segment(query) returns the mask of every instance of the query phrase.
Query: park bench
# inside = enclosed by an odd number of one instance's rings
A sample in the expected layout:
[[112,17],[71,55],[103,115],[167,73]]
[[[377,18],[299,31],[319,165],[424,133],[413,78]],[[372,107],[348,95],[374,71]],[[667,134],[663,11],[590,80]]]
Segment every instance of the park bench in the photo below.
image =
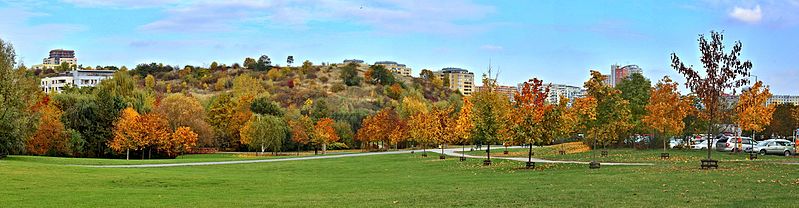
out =
[[709,169],[713,168],[718,169],[718,162],[717,160],[709,159],[702,159],[701,162],[701,169]]
[[660,159],[668,159],[670,158],[670,154],[668,153],[661,153],[660,157],[662,158]]

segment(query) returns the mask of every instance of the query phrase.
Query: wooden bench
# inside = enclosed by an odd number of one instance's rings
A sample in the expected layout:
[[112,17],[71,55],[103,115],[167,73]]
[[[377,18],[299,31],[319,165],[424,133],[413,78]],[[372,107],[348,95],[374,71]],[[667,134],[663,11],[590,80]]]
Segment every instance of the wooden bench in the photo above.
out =
[[670,158],[670,154],[668,153],[661,153],[660,157],[662,158],[660,159],[668,159]]
[[526,166],[524,166],[528,169],[534,169],[535,167],[535,162],[526,162]]
[[492,161],[491,163],[491,160],[484,160],[483,162],[483,166],[484,165],[486,166],[491,165]]
[[596,161],[591,161],[589,164],[589,168],[592,169],[599,169],[600,167],[600,163]]
[[566,152],[563,150],[559,150],[559,154],[561,155],[565,155]]
[[701,169],[709,169],[713,168],[717,169],[718,167],[718,160],[708,159],[702,159],[701,162]]

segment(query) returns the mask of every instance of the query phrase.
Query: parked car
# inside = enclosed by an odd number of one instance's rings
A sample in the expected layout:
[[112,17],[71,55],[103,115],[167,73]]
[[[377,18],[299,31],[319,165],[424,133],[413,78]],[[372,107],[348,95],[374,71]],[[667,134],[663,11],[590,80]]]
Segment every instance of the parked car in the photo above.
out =
[[[697,143],[693,145],[691,145],[691,149],[700,150],[706,150],[708,146],[708,139],[704,139],[706,140],[702,140]],[[718,140],[714,139],[710,139],[712,148],[716,144]]]
[[[716,150],[720,151],[735,152],[742,150],[747,152],[751,151],[752,147],[754,143],[754,140],[748,137],[739,137],[733,136],[729,137],[725,136],[721,136],[716,144]],[[742,146],[740,150],[738,144],[740,138]]]
[[669,141],[669,148],[684,147],[685,141],[685,140],[678,138],[672,137]]
[[787,156],[795,155],[796,151],[795,144],[788,140],[782,139],[768,139],[770,140],[765,140],[758,143],[754,148],[754,152],[758,152],[762,155],[771,154],[779,154]]

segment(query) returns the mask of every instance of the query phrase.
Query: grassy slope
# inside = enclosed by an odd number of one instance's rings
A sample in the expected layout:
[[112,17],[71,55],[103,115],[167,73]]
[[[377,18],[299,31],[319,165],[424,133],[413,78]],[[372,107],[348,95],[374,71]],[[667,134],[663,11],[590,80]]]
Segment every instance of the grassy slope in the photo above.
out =
[[137,169],[98,169],[47,164],[40,161],[0,160],[0,204],[11,207],[52,207],[71,206],[94,207],[119,206],[154,207],[241,207],[246,206],[273,207],[278,206],[367,207],[406,206],[420,207],[465,206],[493,207],[544,206],[622,206],[626,207],[707,206],[791,206],[799,203],[796,197],[799,180],[799,166],[764,163],[742,163],[712,171],[700,171],[692,165],[677,163],[665,163],[650,167],[604,167],[598,170],[589,170],[583,165],[542,165],[535,171],[515,169],[523,163],[497,160],[494,166],[484,168],[476,158],[463,163],[454,158],[442,161],[436,157],[420,158],[410,154],[403,154],[289,162],[210,166]]

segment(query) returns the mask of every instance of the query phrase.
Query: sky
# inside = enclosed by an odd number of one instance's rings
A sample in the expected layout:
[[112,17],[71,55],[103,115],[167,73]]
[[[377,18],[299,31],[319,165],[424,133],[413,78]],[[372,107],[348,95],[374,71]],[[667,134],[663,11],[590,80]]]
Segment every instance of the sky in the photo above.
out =
[[684,61],[701,69],[697,37],[713,30],[723,32],[728,49],[736,40],[744,44],[741,58],[753,61],[752,74],[770,86],[772,93],[799,95],[799,40],[799,0],[728,1],[722,0],[673,1],[640,0],[574,1],[544,0],[529,1],[393,0],[358,1],[327,0],[265,1],[257,0],[193,1],[171,0],[71,0],[49,1],[5,0],[0,3],[0,38],[14,45],[19,59],[28,66],[41,63],[51,49],[62,48],[75,50],[79,63],[85,66],[108,65],[132,67],[140,63],[160,62],[172,65],[209,65],[214,61],[227,64],[240,63],[247,57],[270,56],[275,64],[284,65],[287,56],[292,55],[297,60],[309,60],[315,63],[339,63],[346,59],[360,59],[370,63],[387,60],[407,64],[417,76],[421,69],[438,70],[445,67],[460,67],[474,72],[477,77],[486,72],[490,62],[501,84],[514,85],[535,77],[549,82],[579,86],[589,78],[589,70],[598,70],[607,74],[612,64],[635,64],[643,68],[645,76],[655,83],[665,75],[682,84],[685,78],[670,67],[670,54],[675,53]]

